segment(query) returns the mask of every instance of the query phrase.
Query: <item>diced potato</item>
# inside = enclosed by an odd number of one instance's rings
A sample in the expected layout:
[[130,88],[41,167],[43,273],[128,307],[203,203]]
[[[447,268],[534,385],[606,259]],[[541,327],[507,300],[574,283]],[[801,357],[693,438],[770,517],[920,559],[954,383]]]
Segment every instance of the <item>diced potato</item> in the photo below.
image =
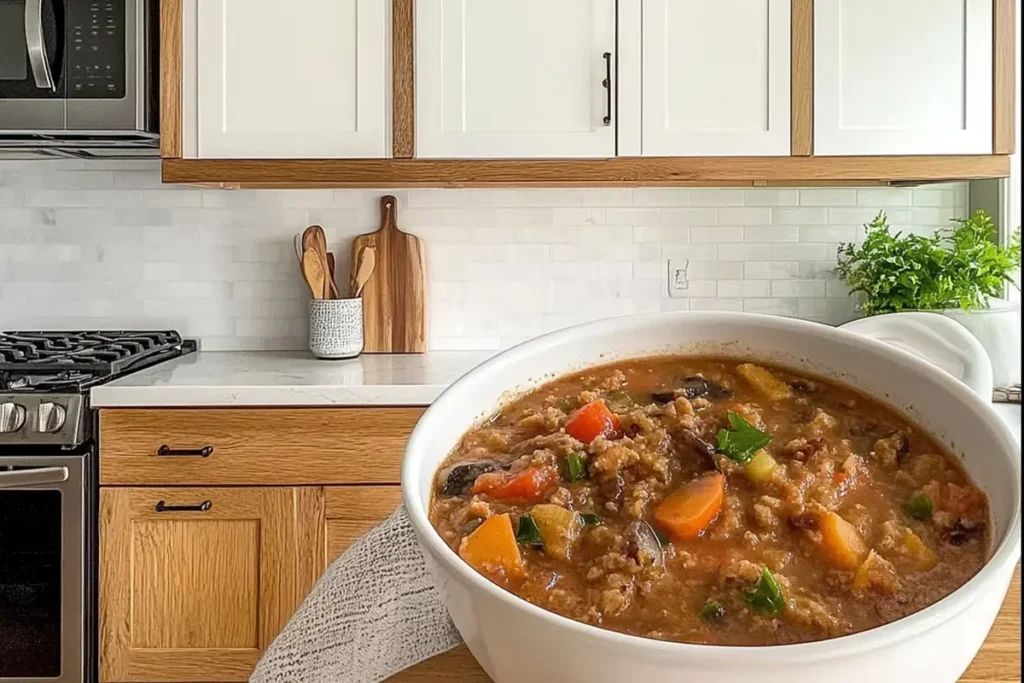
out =
[[463,540],[459,549],[459,556],[478,571],[494,579],[513,578],[522,577],[525,573],[524,565],[512,527],[511,520],[508,514],[492,515]]
[[819,522],[822,541],[822,548],[827,560],[836,567],[843,569],[857,569],[864,560],[868,554],[868,548],[859,531],[851,524],[834,512],[828,512],[821,515]]
[[915,571],[928,571],[934,567],[937,562],[937,558],[934,552],[915,534],[911,530],[907,529],[903,538],[903,544],[909,564]]
[[583,526],[583,519],[576,513],[558,505],[550,504],[537,504],[529,511],[537,526],[543,540],[545,552],[558,559],[568,560],[571,554],[572,546]]
[[792,396],[792,391],[789,385],[776,378],[765,368],[751,364],[740,364],[735,370],[745,379],[760,393],[770,400],[777,401],[788,399]]
[[760,449],[754,455],[749,462],[744,465],[744,472],[747,477],[755,483],[761,483],[768,480],[777,467],[777,463],[765,449]]
[[884,593],[893,593],[900,588],[899,576],[892,564],[872,550],[858,569],[853,582],[853,588],[861,591],[874,590]]

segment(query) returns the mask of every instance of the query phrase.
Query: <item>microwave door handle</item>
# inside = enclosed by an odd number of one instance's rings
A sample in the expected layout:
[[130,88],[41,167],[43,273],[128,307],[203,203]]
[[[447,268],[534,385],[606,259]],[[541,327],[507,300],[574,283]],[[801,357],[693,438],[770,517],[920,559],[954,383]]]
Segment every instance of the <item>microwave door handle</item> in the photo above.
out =
[[50,484],[57,484],[67,481],[69,473],[67,467],[40,467],[31,469],[11,471],[0,471],[0,489]]
[[47,55],[43,32],[42,4],[43,0],[25,0],[25,36],[28,55],[36,87],[52,91],[56,90]]

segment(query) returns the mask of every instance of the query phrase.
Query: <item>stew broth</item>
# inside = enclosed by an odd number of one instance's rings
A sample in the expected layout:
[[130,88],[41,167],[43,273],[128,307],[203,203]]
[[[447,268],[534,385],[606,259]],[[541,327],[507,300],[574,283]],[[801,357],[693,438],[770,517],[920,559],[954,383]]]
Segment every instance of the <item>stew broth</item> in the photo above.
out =
[[774,367],[717,358],[661,357],[610,364],[558,379],[509,404],[484,425],[467,433],[439,470],[429,516],[444,540],[481,574],[524,599],[569,618],[616,631],[669,641],[734,645],[767,645],[812,641],[854,633],[899,619],[940,600],[970,579],[988,559],[988,501],[949,454],[896,411],[848,387]]

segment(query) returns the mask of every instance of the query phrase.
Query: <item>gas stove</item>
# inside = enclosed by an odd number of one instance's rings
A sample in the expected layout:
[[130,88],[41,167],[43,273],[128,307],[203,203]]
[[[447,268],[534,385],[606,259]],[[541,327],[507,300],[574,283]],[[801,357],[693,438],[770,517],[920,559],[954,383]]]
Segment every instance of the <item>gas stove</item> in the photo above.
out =
[[0,333],[0,446],[78,446],[90,437],[92,420],[88,408],[88,392],[91,387],[196,350],[195,341],[185,340],[175,331],[104,331],[58,332],[28,331]]

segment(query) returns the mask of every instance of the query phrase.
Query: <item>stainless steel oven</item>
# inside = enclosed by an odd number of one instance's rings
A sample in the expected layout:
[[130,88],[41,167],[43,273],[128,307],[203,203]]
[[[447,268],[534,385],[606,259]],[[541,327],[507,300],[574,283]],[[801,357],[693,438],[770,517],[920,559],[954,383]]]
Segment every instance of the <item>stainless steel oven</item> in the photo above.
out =
[[158,142],[158,0],[0,0],[0,150],[36,151],[77,156],[107,155],[119,149],[156,150]]
[[0,455],[0,682],[82,683],[91,680],[93,629],[88,627],[95,595],[90,589],[94,564],[86,560],[95,550],[89,539],[90,502],[87,498],[89,472],[88,455],[10,455]]

